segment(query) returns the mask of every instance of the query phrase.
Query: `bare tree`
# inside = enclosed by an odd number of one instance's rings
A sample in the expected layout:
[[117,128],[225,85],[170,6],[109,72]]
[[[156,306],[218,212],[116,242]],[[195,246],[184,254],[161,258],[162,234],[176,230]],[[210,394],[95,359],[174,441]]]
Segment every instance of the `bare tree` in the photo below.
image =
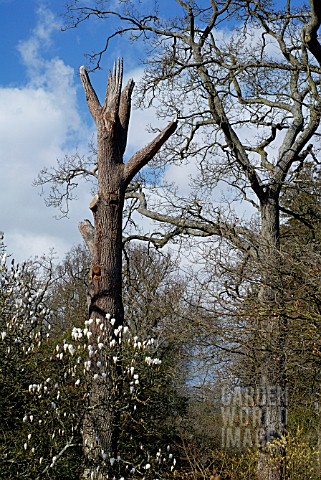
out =
[[[286,335],[287,323],[282,313],[282,278],[277,267],[280,244],[280,194],[285,185],[294,184],[300,168],[307,159],[318,162],[321,110],[320,82],[321,48],[317,34],[321,21],[321,9],[318,0],[309,0],[310,8],[302,5],[298,7],[290,0],[281,5],[258,0],[192,2],[176,0],[181,12],[181,18],[163,19],[155,10],[149,15],[140,13],[131,1],[122,2],[118,10],[105,8],[97,1],[95,7],[81,6],[74,2],[66,6],[69,25],[77,25],[93,16],[118,19],[119,24],[108,38],[104,47],[95,57],[98,62],[114,36],[129,33],[134,40],[145,39],[150,50],[141,94],[149,101],[161,100],[160,115],[176,111],[181,119],[181,129],[168,147],[182,159],[195,157],[199,164],[199,177],[195,182],[192,203],[180,200],[167,207],[171,210],[160,213],[149,206],[143,190],[129,194],[139,202],[138,210],[141,214],[173,227],[166,232],[166,241],[179,234],[222,238],[236,250],[259,261],[262,266],[258,299],[262,310],[270,312],[259,325],[259,329],[265,332],[260,358],[260,379],[266,383],[285,388],[285,359],[283,355],[272,355],[269,347],[271,336],[277,334],[279,347],[282,352]],[[216,209],[205,205],[204,198],[219,180],[223,180],[233,188],[237,196],[249,201],[258,211],[261,226],[257,232],[239,222],[235,213],[231,222]],[[275,413],[262,418],[265,442],[277,437],[286,431],[286,415],[281,418]],[[279,468],[270,468],[263,455],[260,462],[258,475],[260,479],[277,480],[283,476]]]
[[[90,161],[84,161],[76,155],[73,159],[67,159],[51,171],[43,170],[38,180],[38,184],[45,184],[49,181],[55,181],[49,203],[58,206],[64,198],[69,199],[76,180],[80,176],[92,177],[97,180],[98,190],[90,204],[94,219],[94,226],[88,219],[79,224],[79,229],[91,254],[91,265],[89,283],[89,313],[91,333],[90,339],[93,353],[92,369],[89,374],[88,406],[83,424],[84,468],[83,479],[101,479],[108,478],[108,467],[104,461],[101,452],[109,458],[116,458],[118,453],[119,413],[111,400],[121,394],[121,365],[115,365],[111,359],[107,379],[93,380],[97,363],[101,354],[98,345],[101,338],[101,331],[97,325],[103,323],[107,330],[107,342],[114,336],[114,330],[124,323],[124,311],[122,297],[122,229],[123,209],[126,190],[133,178],[154,156],[175,130],[177,125],[176,119],[169,123],[154,140],[124,163],[123,158],[126,146],[131,107],[131,99],[134,83],[131,79],[122,91],[123,67],[122,60],[118,60],[109,76],[105,99],[102,106],[90,82],[85,66],[80,68],[80,75],[86,96],[88,106],[97,128],[97,158],[93,169],[89,170]],[[66,191],[60,198],[56,187],[57,183],[66,185]],[[111,317],[115,318],[113,325],[107,320]],[[116,379],[116,386],[112,379]]]
[[[122,216],[126,188],[137,172],[149,162],[162,145],[176,129],[176,120],[172,121],[149,145],[138,152],[124,165],[123,156],[126,146],[131,104],[131,98],[134,82],[130,80],[122,92],[123,67],[121,59],[115,64],[113,72],[109,75],[106,96],[103,106],[100,104],[84,67],[79,70],[88,105],[97,127],[97,162],[98,192],[94,197],[90,205],[94,218],[94,228],[87,219],[79,228],[91,253],[91,279],[89,287],[90,302],[89,309],[90,318],[94,320],[92,343],[97,348],[99,332],[96,322],[97,317],[105,323],[107,314],[115,317],[115,328],[123,324],[124,316],[122,297]],[[105,478],[106,472],[97,474],[97,467],[101,462],[101,449],[116,456],[118,438],[117,417],[119,413],[106,404],[106,391],[109,382],[93,382],[90,394],[90,408],[84,422],[83,440],[86,466],[83,478]]]

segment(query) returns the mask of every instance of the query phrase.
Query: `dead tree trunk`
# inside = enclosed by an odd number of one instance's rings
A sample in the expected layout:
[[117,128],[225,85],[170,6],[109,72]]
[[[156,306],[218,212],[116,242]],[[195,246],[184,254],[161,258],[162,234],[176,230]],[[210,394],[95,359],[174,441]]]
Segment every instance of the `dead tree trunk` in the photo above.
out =
[[[118,436],[120,417],[115,402],[121,391],[121,366],[114,363],[108,354],[108,346],[114,330],[124,322],[124,312],[122,298],[122,215],[126,189],[132,179],[139,170],[150,161],[164,143],[176,129],[177,124],[176,120],[172,121],[152,142],[136,154],[125,164],[122,159],[126,146],[131,104],[131,97],[134,83],[131,79],[122,91],[123,65],[119,60],[110,74],[104,104],[100,104],[84,66],[79,70],[89,109],[95,121],[97,128],[98,152],[97,157],[98,179],[98,191],[90,205],[94,220],[94,226],[87,220],[78,226],[91,253],[91,269],[89,285],[90,351],[91,366],[88,373],[88,407],[83,426],[84,470],[83,479],[102,480],[106,478],[110,469],[110,458],[118,455]],[[102,363],[108,375],[103,377],[98,368]],[[115,325],[111,326],[108,315],[115,318]]]

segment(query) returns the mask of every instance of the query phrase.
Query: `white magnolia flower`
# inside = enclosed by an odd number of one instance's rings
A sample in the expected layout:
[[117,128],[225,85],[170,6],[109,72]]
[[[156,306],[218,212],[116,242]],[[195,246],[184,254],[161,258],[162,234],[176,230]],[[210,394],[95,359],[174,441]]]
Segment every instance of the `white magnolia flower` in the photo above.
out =
[[69,352],[72,356],[75,352],[75,349],[73,345],[71,344],[69,344],[68,347]]

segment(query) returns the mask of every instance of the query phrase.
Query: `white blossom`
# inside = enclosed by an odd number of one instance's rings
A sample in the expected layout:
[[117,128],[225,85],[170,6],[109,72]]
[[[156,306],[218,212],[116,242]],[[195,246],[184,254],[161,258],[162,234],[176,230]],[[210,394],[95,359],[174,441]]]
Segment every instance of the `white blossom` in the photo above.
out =
[[69,352],[72,356],[75,352],[75,349],[73,345],[71,344],[69,344],[68,347]]

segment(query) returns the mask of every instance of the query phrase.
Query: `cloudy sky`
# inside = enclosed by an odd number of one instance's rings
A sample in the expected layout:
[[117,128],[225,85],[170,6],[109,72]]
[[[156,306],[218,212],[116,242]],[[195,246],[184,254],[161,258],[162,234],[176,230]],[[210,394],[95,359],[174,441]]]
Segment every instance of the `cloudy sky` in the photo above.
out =
[[[77,200],[72,203],[69,219],[56,220],[58,212],[45,206],[44,200],[39,194],[39,189],[31,185],[42,167],[55,165],[56,160],[76,151],[86,152],[88,143],[94,133],[94,125],[88,112],[78,73],[80,66],[85,62],[84,53],[102,46],[106,28],[102,22],[95,24],[83,24],[82,28],[62,32],[60,27],[63,21],[61,15],[64,11],[64,0],[0,0],[0,22],[2,35],[0,45],[1,66],[0,73],[0,163],[1,167],[0,212],[0,230],[4,231],[7,250],[19,261],[34,255],[40,255],[54,249],[60,257],[81,240],[77,225],[83,218],[90,218],[89,204],[91,195],[86,186],[80,188]],[[137,61],[140,52],[130,48],[123,52],[123,46],[115,42],[109,54],[102,62],[106,70],[92,74],[92,81],[101,99],[105,91],[107,72],[117,54],[124,57],[126,76],[130,76],[137,80],[142,73]],[[133,113],[129,143],[129,152],[141,147],[149,140],[145,127],[153,121],[153,112],[137,112]]]
[[[58,160],[77,151],[82,154],[88,153],[88,144],[95,133],[95,128],[87,107],[79,76],[79,67],[87,61],[83,54],[103,48],[106,36],[114,29],[104,21],[83,22],[80,28],[62,31],[65,0],[0,0],[0,25],[1,29],[0,56],[1,61],[0,76],[0,163],[1,169],[0,208],[0,231],[4,231],[7,250],[19,261],[54,250],[60,258],[73,246],[82,241],[77,226],[80,221],[91,216],[88,206],[91,199],[91,192],[87,185],[80,186],[77,199],[71,205],[69,217],[58,220],[54,217],[60,212],[45,206],[44,198],[39,195],[40,190],[32,185],[41,169],[55,165]],[[114,40],[102,62],[103,70],[91,74],[92,82],[102,102],[105,92],[108,70],[112,67],[114,59],[121,55],[124,59],[126,81],[130,76],[137,82],[143,74],[138,59],[144,57],[139,44],[129,45],[120,39]],[[129,135],[128,150],[129,156],[151,140],[146,130],[147,126],[157,122],[153,111],[138,111],[132,112]],[[176,179],[178,186],[187,188],[189,176],[195,166],[192,161],[178,173],[175,166],[169,167],[166,174],[171,180]],[[160,1],[163,16],[170,9],[171,15],[176,4],[173,0]],[[143,0],[145,6],[152,0]]]

